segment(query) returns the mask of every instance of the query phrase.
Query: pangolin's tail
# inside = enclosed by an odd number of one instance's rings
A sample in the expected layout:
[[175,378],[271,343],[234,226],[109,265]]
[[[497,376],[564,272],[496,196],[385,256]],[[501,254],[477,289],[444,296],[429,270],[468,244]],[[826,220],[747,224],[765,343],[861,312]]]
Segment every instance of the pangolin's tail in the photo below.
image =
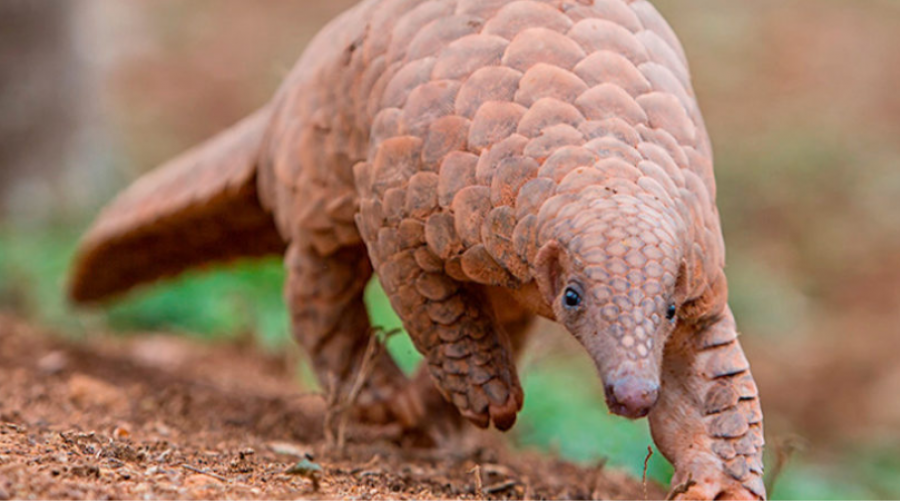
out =
[[257,191],[257,165],[264,135],[271,115],[263,109],[235,126],[139,179],[105,208],[82,240],[70,275],[69,296],[74,302],[85,303],[100,301],[138,285],[160,278],[173,276],[200,264],[225,261],[244,256],[260,256],[282,252],[285,246],[269,213],[261,206]]

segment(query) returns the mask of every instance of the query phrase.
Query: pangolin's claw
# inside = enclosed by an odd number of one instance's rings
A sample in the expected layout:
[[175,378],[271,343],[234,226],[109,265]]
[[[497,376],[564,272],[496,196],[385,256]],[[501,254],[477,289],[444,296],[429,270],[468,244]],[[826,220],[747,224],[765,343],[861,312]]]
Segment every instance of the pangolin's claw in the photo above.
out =
[[764,499],[741,485],[738,481],[730,480],[724,485],[713,481],[705,483],[698,482],[677,487],[671,492],[669,499],[683,501],[710,501],[714,500],[735,501],[761,501]]
[[750,473],[743,480],[739,480],[728,474],[726,470],[721,467],[721,462],[703,458],[688,463],[694,470],[676,469],[676,473],[672,480],[671,489],[667,499],[674,500],[701,500],[762,501],[766,499],[765,488],[759,475]]

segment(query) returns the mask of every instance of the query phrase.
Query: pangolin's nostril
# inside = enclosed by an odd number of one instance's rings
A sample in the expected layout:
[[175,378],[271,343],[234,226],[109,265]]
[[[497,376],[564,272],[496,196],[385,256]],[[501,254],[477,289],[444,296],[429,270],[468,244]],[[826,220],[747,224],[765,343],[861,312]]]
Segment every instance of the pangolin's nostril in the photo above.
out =
[[647,415],[658,399],[659,387],[657,383],[649,380],[631,376],[612,381],[605,386],[606,399],[611,413],[630,418],[639,418]]

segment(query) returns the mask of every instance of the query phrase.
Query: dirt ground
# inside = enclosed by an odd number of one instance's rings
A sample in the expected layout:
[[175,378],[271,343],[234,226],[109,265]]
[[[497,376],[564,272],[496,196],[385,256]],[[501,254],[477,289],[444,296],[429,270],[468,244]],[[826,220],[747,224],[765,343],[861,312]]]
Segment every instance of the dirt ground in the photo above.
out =
[[328,445],[323,436],[324,400],[318,394],[301,394],[283,359],[269,358],[240,345],[208,346],[163,334],[126,339],[95,336],[79,343],[67,342],[12,317],[0,315],[0,499],[576,499],[637,499],[662,497],[661,488],[651,484],[646,487],[622,473],[599,467],[580,467],[539,453],[507,451],[497,433],[469,432],[454,447],[430,450],[401,448],[388,432],[353,426],[348,432],[348,447],[342,451]]

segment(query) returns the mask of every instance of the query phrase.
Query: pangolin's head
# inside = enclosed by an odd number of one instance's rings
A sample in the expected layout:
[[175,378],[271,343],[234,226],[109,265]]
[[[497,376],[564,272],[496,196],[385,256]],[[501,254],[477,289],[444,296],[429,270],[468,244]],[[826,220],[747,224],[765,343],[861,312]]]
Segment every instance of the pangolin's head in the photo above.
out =
[[660,371],[664,346],[676,326],[684,296],[678,289],[684,262],[685,222],[672,199],[663,200],[649,191],[636,190],[635,184],[629,183],[626,191],[614,181],[610,183],[591,184],[573,193],[562,193],[543,207],[540,241],[543,245],[535,260],[536,281],[545,301],[549,303],[556,317],[586,348],[594,360],[604,382],[607,402],[612,413],[633,418],[645,416],[656,403],[660,385]]

